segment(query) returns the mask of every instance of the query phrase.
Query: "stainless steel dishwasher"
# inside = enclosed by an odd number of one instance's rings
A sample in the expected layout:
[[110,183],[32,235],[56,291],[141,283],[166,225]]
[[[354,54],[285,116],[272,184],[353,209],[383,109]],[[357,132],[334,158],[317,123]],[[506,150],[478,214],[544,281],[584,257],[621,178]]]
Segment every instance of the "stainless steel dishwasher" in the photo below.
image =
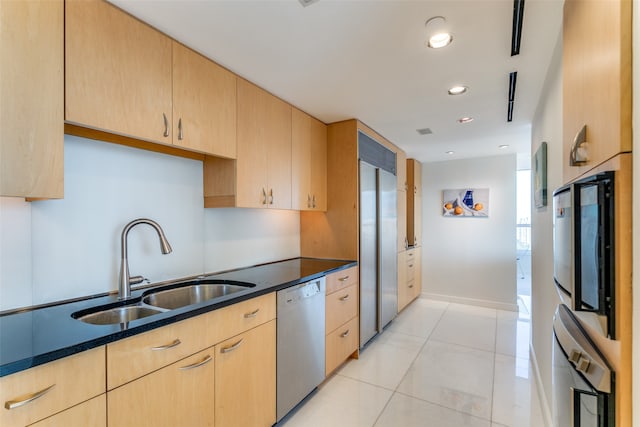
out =
[[286,415],[324,380],[325,372],[325,277],[298,285],[277,292],[277,422]]

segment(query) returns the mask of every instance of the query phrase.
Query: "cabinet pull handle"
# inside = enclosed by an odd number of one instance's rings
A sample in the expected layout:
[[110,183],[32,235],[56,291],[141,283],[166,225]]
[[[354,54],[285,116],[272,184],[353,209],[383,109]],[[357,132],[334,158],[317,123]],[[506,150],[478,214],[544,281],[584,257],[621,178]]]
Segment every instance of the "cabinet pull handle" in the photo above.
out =
[[312,208],[316,208],[316,202],[315,193],[312,198]]
[[227,347],[223,347],[221,350],[221,353],[227,353],[236,350],[242,343],[244,339],[242,337],[239,341],[232,345]]
[[213,360],[211,356],[207,355],[205,358],[200,361],[193,364],[187,365],[188,366],[179,367],[180,370],[188,370],[192,369],[197,368],[206,364]]
[[412,264],[409,264],[408,267],[411,268],[415,265]]
[[269,204],[272,205],[273,205],[274,199],[273,193],[273,189],[270,189],[270,191],[269,195],[270,199]]
[[165,113],[163,113],[164,129],[163,135],[164,137],[168,137],[169,135],[169,122]]
[[350,276],[348,275],[343,277],[342,277],[338,279],[341,282],[343,282],[349,279]]
[[9,410],[17,408],[37,399],[41,397],[51,390],[56,384],[52,385],[39,391],[23,396],[19,398],[21,400],[16,400],[6,401],[4,405],[5,409]]
[[267,204],[267,195],[265,189],[266,188],[262,188],[262,204],[265,205]]
[[312,205],[311,196],[312,195],[308,194],[307,206],[308,208],[312,208]]
[[588,160],[586,149],[582,146],[587,144],[586,135],[587,131],[587,127],[585,124],[578,132],[574,138],[570,153],[570,166],[580,166],[586,164]]
[[256,316],[260,309],[259,308],[254,311],[249,313],[245,313],[244,316],[244,318],[252,318],[256,317]]
[[347,294],[344,296],[339,298],[340,301],[347,301],[349,299],[350,295],[348,294]]
[[182,343],[181,342],[177,337],[174,341],[168,344],[151,348],[151,350],[155,351],[159,351],[166,350],[177,346]]
[[412,284],[408,286],[410,289],[414,287],[414,284]]
[[178,124],[178,140],[183,140],[183,134],[182,121],[180,117]]
[[[404,240],[405,249],[407,249],[409,245],[408,244],[408,239],[406,236]],[[409,256],[411,256],[410,254]]]
[[350,333],[350,329],[348,329],[340,335],[343,338],[347,337]]

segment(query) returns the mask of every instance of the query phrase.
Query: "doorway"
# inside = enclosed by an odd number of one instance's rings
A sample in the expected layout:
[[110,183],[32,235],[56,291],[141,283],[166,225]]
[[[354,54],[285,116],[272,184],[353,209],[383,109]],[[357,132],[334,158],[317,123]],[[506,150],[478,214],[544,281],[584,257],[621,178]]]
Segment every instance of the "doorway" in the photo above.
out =
[[516,224],[517,276],[517,293],[518,303],[521,311],[525,309],[527,313],[531,313],[531,169],[526,170],[518,170],[516,180],[516,208],[517,220]]

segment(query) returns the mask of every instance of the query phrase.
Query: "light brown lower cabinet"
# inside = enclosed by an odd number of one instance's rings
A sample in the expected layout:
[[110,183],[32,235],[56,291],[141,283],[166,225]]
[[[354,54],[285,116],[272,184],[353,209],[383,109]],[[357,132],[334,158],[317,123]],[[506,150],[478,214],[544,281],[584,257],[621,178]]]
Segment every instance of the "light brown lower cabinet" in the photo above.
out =
[[231,338],[215,346],[215,421],[215,426],[254,427],[272,426],[276,420],[276,319]]
[[325,371],[327,376],[338,367],[358,349],[358,339],[359,317],[356,316],[340,327],[326,335]]
[[215,367],[214,358],[214,347],[202,351],[108,392],[107,396],[108,418],[108,427],[176,426],[213,426],[215,413],[213,404]]
[[67,427],[107,427],[106,408],[106,393],[70,408],[57,414],[31,425],[31,427],[58,427],[62,426]]
[[398,311],[402,310],[420,295],[421,291],[421,247],[415,247],[403,252],[398,253]]

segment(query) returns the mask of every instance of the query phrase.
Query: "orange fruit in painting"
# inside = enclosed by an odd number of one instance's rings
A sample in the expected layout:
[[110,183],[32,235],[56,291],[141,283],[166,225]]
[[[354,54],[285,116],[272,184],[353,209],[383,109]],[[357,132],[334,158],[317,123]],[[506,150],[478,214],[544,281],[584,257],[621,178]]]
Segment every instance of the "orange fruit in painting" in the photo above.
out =
[[452,209],[453,207],[452,203],[446,203],[444,207],[448,210]]
[[457,215],[461,215],[463,213],[463,209],[459,206],[456,206],[454,210],[454,214]]
[[474,210],[478,211],[482,210],[484,206],[483,205],[482,203],[476,203],[474,206]]

